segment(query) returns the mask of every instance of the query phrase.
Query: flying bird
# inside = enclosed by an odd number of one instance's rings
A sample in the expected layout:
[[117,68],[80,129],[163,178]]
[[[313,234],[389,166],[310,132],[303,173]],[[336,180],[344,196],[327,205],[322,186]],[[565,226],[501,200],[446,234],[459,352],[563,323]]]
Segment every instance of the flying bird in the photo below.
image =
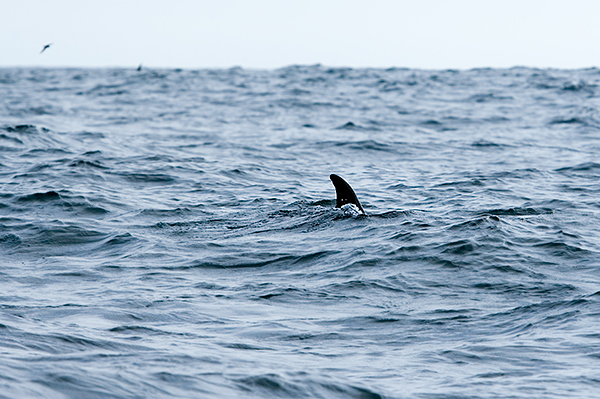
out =
[[46,44],[41,51],[40,54],[42,53],[52,45],[54,43],[48,43],[50,44]]

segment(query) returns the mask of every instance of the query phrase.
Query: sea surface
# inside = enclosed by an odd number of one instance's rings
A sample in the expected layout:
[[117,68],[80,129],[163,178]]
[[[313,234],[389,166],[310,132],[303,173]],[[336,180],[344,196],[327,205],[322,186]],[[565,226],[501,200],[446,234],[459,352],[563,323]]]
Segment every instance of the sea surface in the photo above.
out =
[[[557,398],[600,398],[600,71],[517,68],[460,70],[354,69],[315,65],[266,70],[84,69],[0,68],[0,398],[7,398]],[[352,216],[335,207],[335,190],[328,176],[335,172],[351,184],[368,215]]]

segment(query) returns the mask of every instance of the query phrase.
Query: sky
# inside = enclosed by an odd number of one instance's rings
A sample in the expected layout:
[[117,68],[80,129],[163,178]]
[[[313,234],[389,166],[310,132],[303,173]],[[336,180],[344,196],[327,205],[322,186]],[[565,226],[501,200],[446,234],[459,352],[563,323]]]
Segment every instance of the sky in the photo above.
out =
[[[361,67],[402,67],[432,69],[466,69],[480,67],[502,67],[525,66],[545,68],[583,68],[600,66],[600,1],[594,0],[348,0],[90,0],[0,0],[0,67],[23,66],[56,67],[130,67],[213,68],[243,67],[269,69],[292,65],[314,65]],[[39,53],[46,43],[54,43],[45,52]]]

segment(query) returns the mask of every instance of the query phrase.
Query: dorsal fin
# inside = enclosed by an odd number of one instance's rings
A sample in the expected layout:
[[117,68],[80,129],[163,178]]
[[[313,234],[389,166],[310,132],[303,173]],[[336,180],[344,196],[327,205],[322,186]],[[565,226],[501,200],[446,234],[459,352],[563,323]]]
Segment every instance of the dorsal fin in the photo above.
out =
[[352,204],[356,205],[363,214],[366,214],[360,203],[357,198],[355,193],[351,186],[342,178],[339,176],[331,173],[330,178],[336,190],[337,199],[336,206],[337,208],[341,208],[344,205],[348,204]]

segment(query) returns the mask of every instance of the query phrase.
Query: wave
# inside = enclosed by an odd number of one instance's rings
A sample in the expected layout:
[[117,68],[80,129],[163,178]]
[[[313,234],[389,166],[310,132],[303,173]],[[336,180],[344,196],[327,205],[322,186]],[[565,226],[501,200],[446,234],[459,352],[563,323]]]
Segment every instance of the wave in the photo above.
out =
[[208,259],[204,258],[193,261],[191,264],[179,267],[184,269],[195,268],[206,269],[221,268],[225,269],[248,268],[281,267],[297,267],[306,264],[318,264],[325,258],[337,253],[337,251],[319,251],[302,255],[297,255],[274,253],[243,253],[236,256],[229,255],[225,255]]
[[235,379],[231,381],[249,394],[258,397],[269,397],[273,396],[295,398],[315,397],[332,398],[381,399],[385,397],[375,391],[366,388],[340,382],[336,382],[323,379],[314,379],[310,375],[293,377],[271,373],[267,374],[259,374]]
[[360,131],[377,131],[381,130],[379,128],[375,126],[371,126],[367,127],[356,124],[350,121],[345,124],[337,127],[334,129],[339,130]]
[[600,169],[600,163],[591,162],[587,162],[585,163],[579,164],[574,166],[564,167],[557,169],[556,168],[556,172],[592,172]]
[[380,142],[373,140],[363,140],[359,141],[331,141],[319,142],[315,143],[315,147],[326,148],[335,148],[348,149],[356,151],[376,151],[393,153],[397,152],[396,146],[389,144]]
[[494,209],[483,211],[479,211],[478,214],[482,216],[525,216],[544,215],[548,215],[554,213],[554,210],[550,208],[543,208],[521,207],[515,207],[513,208],[506,208]]
[[55,200],[61,198],[60,194],[54,191],[47,191],[49,192],[36,193],[22,196],[17,199],[18,202],[46,202]]

